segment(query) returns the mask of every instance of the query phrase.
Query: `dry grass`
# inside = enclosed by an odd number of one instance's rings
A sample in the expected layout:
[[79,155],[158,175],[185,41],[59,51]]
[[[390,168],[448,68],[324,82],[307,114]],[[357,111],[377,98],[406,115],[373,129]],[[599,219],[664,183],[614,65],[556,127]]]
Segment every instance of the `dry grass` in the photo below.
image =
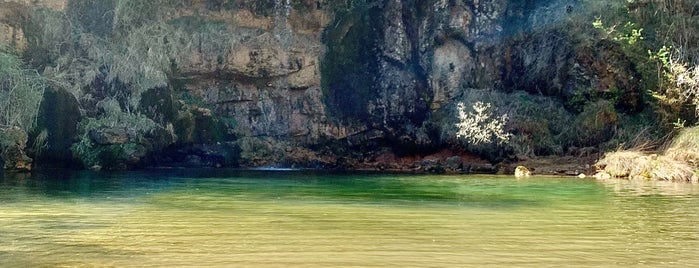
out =
[[596,163],[596,167],[597,166],[614,177],[631,177],[632,169],[636,166],[639,159],[647,157],[644,153],[639,152],[635,151],[623,151],[619,152],[608,153],[604,155],[606,156]]
[[699,182],[699,127],[685,128],[671,141],[661,155],[649,153],[639,150],[618,151],[606,154],[604,158],[597,162],[596,166],[612,177],[620,178],[667,181],[680,182],[691,182],[695,183]]
[[596,166],[608,174],[612,177],[617,178],[640,180],[653,180],[679,182],[699,182],[697,175],[694,168],[686,162],[674,159],[671,157],[664,155],[651,154],[639,151],[620,151],[616,152],[607,153],[604,158],[597,162]]
[[672,159],[666,156],[661,156],[657,161],[655,166],[651,175],[652,178],[656,178],[658,180],[664,180],[676,182],[690,182],[695,183],[699,182],[697,175],[696,170],[685,162]]
[[699,168],[699,127],[685,128],[677,135],[670,145],[665,151],[664,155],[675,160],[687,163],[695,168]]

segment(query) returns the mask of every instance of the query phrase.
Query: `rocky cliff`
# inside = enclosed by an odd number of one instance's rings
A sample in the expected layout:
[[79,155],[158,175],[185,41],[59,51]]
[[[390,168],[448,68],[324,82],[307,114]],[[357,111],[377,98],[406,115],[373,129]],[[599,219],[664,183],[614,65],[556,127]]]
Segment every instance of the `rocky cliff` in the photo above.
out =
[[[579,154],[581,148],[593,148],[618,138],[615,132],[623,116],[642,112],[640,88],[634,67],[616,45],[579,36],[589,17],[579,0],[475,0],[457,1],[435,0],[408,1],[392,0],[304,0],[226,1],[222,0],[154,1],[109,0],[103,1],[64,0],[0,2],[0,40],[20,52],[26,62],[52,81],[46,94],[37,128],[49,131],[48,148],[35,158],[65,161],[72,155],[85,166],[116,168],[163,165],[206,166],[276,166],[421,170],[480,171],[494,169],[491,164],[539,155]],[[456,103],[492,102],[495,113],[511,115],[506,128],[514,137],[508,144],[471,145],[456,138]]]

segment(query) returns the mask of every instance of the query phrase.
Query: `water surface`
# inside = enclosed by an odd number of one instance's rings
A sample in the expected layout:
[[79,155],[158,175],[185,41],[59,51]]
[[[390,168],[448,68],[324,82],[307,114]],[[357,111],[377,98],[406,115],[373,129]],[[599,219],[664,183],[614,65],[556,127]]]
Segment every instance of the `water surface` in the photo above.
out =
[[193,266],[248,267],[617,267],[635,266],[656,267],[698,267],[699,260],[699,185],[688,184],[636,183],[619,181],[607,182],[566,178],[535,178],[519,180],[507,177],[410,175],[338,174],[298,171],[284,172],[217,170],[178,170],[114,173],[71,172],[53,170],[32,175],[0,175],[0,267],[189,267]]

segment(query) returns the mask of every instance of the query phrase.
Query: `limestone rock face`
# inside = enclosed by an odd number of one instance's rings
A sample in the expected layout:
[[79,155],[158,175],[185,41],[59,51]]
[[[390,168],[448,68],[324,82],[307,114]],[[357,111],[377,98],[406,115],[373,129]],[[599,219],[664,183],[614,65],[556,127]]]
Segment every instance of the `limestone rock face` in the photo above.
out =
[[22,28],[20,28],[28,15],[23,5],[15,2],[2,2],[0,5],[0,45],[11,48],[13,48],[18,51],[22,51],[26,49],[27,45],[26,37]]
[[471,56],[471,51],[463,44],[454,40],[449,41],[436,49],[435,48],[433,59],[429,67],[432,71],[432,75],[430,81],[430,85],[434,90],[434,94],[431,106],[432,109],[438,109],[453,98],[454,91],[467,85],[462,84],[474,68]]
[[[329,106],[331,110],[338,107],[351,110],[354,117],[340,112],[347,122],[357,122],[385,132],[385,138],[402,145],[432,146],[439,137],[429,133],[431,126],[444,124],[432,121],[431,112],[453,102],[458,93],[466,88],[486,87],[493,88],[500,79],[502,64],[496,52],[503,40],[503,24],[507,18],[508,2],[503,0],[466,2],[442,1],[426,1],[421,3],[387,0],[371,6],[356,7],[351,11],[365,15],[344,16],[340,14],[336,18],[337,26],[325,30],[333,39],[328,42],[323,75],[324,90],[330,97]],[[342,61],[348,68],[337,68],[330,66],[334,61]],[[347,48],[354,46],[364,46],[354,53]],[[350,96],[355,92],[364,97]]]
[[[324,1],[303,2],[293,7],[287,2],[277,1],[266,7],[255,1],[244,1],[239,6],[209,8],[201,11],[205,15],[204,20],[220,19],[225,23],[232,40],[223,46],[215,46],[202,39],[202,48],[187,54],[180,70],[187,82],[184,86],[186,91],[209,106],[215,115],[229,119],[229,132],[239,137],[270,137],[300,145],[314,144],[320,136],[333,136],[325,130],[332,129],[325,115],[319,67],[325,49],[321,39],[323,28],[329,23],[330,11],[322,6]],[[198,7],[194,4],[189,7],[177,10],[182,17]]]
[[3,44],[7,46],[16,48],[17,50],[21,51],[25,50],[27,45],[26,42],[26,38],[22,29],[21,28],[17,28],[5,23],[0,23],[0,44]]
[[58,11],[62,11],[66,6],[68,0],[8,0],[0,2],[0,44],[17,50],[18,51],[22,52],[27,49],[27,38],[23,28],[26,24],[29,14],[28,10],[34,8],[44,8]]
[[[235,155],[243,165],[278,165],[282,164],[335,166],[369,161],[379,151],[389,149],[399,157],[425,155],[462,145],[446,134],[453,132],[455,104],[462,101],[469,90],[484,89],[504,92],[523,91],[567,102],[577,96],[588,96],[590,90],[605,95],[614,89],[626,98],[614,104],[636,112],[640,103],[638,81],[628,77],[634,77],[633,69],[617,48],[609,44],[577,45],[566,31],[556,26],[564,23],[579,1],[567,0],[489,0],[455,1],[438,0],[416,1],[387,0],[371,1],[310,0],[294,1],[226,1],[192,0],[162,2],[149,18],[130,22],[136,26],[175,29],[176,35],[159,36],[155,40],[169,48],[159,52],[152,46],[144,47],[147,57],[164,62],[158,92],[144,93],[140,105],[143,113],[177,135],[174,143],[161,145],[180,156],[172,161],[192,165],[230,162],[205,160],[211,155]],[[42,9],[72,17],[78,4],[95,5],[84,1],[17,0],[0,3],[0,42],[31,50],[33,44],[27,44],[22,14]],[[82,25],[95,27],[86,31],[105,40],[129,37],[127,33],[118,33],[125,21],[118,12],[100,12],[116,16],[105,20],[82,18]],[[121,144],[127,134],[103,131],[90,134],[96,144]],[[90,106],[88,101],[114,93],[92,87],[85,89],[87,97],[76,96],[83,106]],[[53,62],[49,59],[41,62],[46,72],[74,62]],[[454,158],[448,164],[451,170],[464,165]],[[115,9],[115,2],[94,10]],[[91,43],[73,49],[87,51]],[[85,69],[83,73],[109,71]],[[234,153],[209,153],[231,149]],[[201,150],[192,148],[218,148],[222,150]],[[152,66],[139,71],[148,74]]]

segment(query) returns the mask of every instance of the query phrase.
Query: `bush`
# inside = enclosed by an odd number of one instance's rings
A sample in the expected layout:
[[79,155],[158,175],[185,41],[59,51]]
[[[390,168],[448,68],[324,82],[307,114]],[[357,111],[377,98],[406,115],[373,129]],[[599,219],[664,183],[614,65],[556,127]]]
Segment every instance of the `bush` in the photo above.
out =
[[580,113],[566,110],[563,102],[556,98],[530,94],[522,91],[507,93],[490,90],[466,89],[455,93],[455,99],[465,103],[492,103],[491,115],[509,115],[502,126],[502,131],[509,136],[508,142],[499,144],[473,143],[465,139],[456,139],[459,129],[456,124],[460,123],[457,105],[445,106],[434,115],[437,124],[441,126],[441,140],[448,143],[460,144],[464,149],[490,158],[495,152],[513,154],[519,157],[533,157],[537,156],[574,154],[578,156],[579,151],[585,148],[599,150],[612,150],[637,146],[646,146],[652,141],[661,139],[664,134],[651,125],[655,118],[650,111],[632,115],[617,112],[610,101],[600,100],[586,104]]
[[594,146],[609,140],[614,136],[619,125],[620,116],[610,101],[600,100],[596,102],[588,103],[584,108],[582,112],[576,116],[571,127],[574,130],[571,136],[572,145],[581,147]]
[[[571,114],[563,108],[563,104],[555,99],[547,97],[532,95],[525,92],[506,93],[489,90],[466,89],[456,94],[456,98],[464,103],[491,103],[493,108],[490,115],[508,115],[507,120],[503,121],[501,134],[508,135],[507,143],[494,144],[484,143],[477,144],[468,142],[464,146],[467,150],[487,154],[504,149],[510,151],[519,156],[527,156],[561,154],[567,142],[568,133],[570,131]],[[452,141],[451,137],[457,137],[459,129],[456,125],[460,123],[458,107],[452,106],[445,106],[446,113],[445,118],[455,123],[443,123],[442,140]],[[466,140],[453,140],[453,142],[461,143]],[[490,136],[494,138],[498,136]]]
[[[43,74],[55,83],[71,92],[82,104],[99,101],[105,97],[119,97],[123,105],[128,103],[127,111],[138,111],[141,95],[149,89],[168,85],[173,74],[179,70],[179,66],[188,66],[192,53],[203,53],[205,57],[212,59],[224,58],[234,38],[224,23],[204,20],[197,17],[182,17],[169,21],[160,18],[158,7],[162,4],[166,10],[170,4],[169,0],[150,1],[114,0],[114,31],[109,35],[100,35],[80,26],[79,9],[72,14],[39,10],[32,18],[33,31],[32,40],[27,57],[38,67],[44,70]],[[103,80],[105,93],[98,92],[93,84],[98,79]]]
[[[75,158],[81,161],[85,167],[108,165],[114,164],[115,159],[126,156],[136,150],[145,150],[143,144],[146,136],[150,135],[154,130],[160,127],[157,123],[143,115],[139,114],[124,112],[117,101],[113,99],[106,99],[98,104],[102,114],[96,118],[86,118],[80,122],[78,131],[79,141],[73,145],[71,149]],[[91,132],[104,130],[112,128],[125,128],[125,132],[132,133],[126,142],[115,144],[105,145],[97,144],[91,136]]]
[[473,112],[466,113],[465,107],[463,103],[458,103],[457,108],[460,122],[456,124],[458,130],[456,135],[460,138],[464,138],[469,142],[474,144],[498,142],[499,143],[504,143],[508,141],[511,135],[511,134],[505,132],[503,128],[508,119],[507,114],[503,114],[498,117],[493,117],[492,113],[490,110],[491,104],[478,101],[473,106]]
[[661,117],[666,124],[674,122],[696,122],[696,118],[699,113],[699,66],[690,66],[682,61],[678,55],[680,51],[668,47],[664,47],[655,53],[650,53],[650,59],[657,61],[659,79],[658,84],[658,88],[652,92],[652,95],[658,102],[657,106]]

